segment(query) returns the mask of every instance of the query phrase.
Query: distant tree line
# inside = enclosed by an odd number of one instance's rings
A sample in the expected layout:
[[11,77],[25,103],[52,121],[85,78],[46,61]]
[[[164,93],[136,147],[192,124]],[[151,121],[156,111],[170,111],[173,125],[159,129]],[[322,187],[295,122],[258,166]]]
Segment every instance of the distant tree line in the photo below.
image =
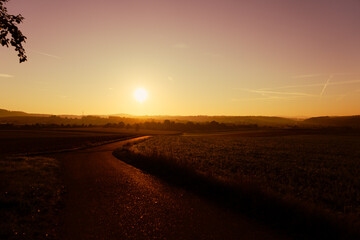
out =
[[142,123],[126,124],[124,122],[114,123],[109,123],[103,126],[109,128],[130,128],[139,129],[160,130],[183,131],[194,131],[201,130],[199,131],[212,130],[229,130],[243,128],[255,128],[259,127],[255,124],[243,125],[229,124],[221,123],[214,121],[201,123],[197,122],[193,122],[189,121],[184,123],[182,122],[178,122],[167,120],[162,121],[164,122],[147,121]]
[[4,117],[0,117],[0,124],[28,125],[51,125],[80,126],[84,126],[93,125],[100,126],[104,125],[108,123],[117,123],[121,121],[133,123],[135,121],[131,119],[119,118],[114,118],[112,117],[108,118],[104,118],[96,116],[84,116],[80,118],[74,118],[62,117],[54,115],[50,116],[18,116]]
[[249,128],[253,129],[259,127],[255,124],[242,125],[221,123],[214,121],[201,123],[188,121],[189,122],[178,122],[167,120],[161,122],[157,121],[149,121],[134,123],[126,123],[122,121],[116,122],[112,122],[104,124],[67,124],[45,123],[23,124],[14,124],[12,123],[0,124],[0,129],[29,129],[52,128],[88,128],[95,127],[114,128],[133,129],[137,130],[141,129],[156,130],[185,131],[200,131],[223,130],[229,130]]

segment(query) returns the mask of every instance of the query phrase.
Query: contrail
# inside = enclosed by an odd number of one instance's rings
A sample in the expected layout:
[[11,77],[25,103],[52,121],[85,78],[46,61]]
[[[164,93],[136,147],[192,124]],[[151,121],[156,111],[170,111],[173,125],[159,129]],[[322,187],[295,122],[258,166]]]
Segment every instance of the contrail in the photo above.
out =
[[53,58],[57,59],[61,59],[61,57],[54,55],[49,54],[42,52],[34,50],[29,50],[35,53],[39,54]]
[[[257,93],[268,97],[266,98],[255,98],[257,99],[252,98],[253,100],[270,99],[269,95],[273,100],[274,98],[278,99],[282,98],[283,99],[287,98],[302,97],[318,97],[319,95],[311,94],[303,92],[289,91],[277,91],[275,90],[286,89],[294,88],[311,87],[319,87],[323,86],[321,91],[320,96],[321,97],[323,96],[325,91],[328,86],[337,85],[345,85],[356,84],[360,83],[360,79],[356,79],[345,81],[330,81],[334,78],[333,74],[328,77],[328,78],[325,83],[306,84],[302,85],[297,85],[283,86],[272,88],[253,89],[241,88],[236,88],[236,89],[248,92]],[[280,97],[281,95],[286,96],[284,97]]]
[[320,96],[323,96],[323,94],[330,81],[333,77],[333,75],[330,75],[325,84],[324,85],[324,86],[320,94]]

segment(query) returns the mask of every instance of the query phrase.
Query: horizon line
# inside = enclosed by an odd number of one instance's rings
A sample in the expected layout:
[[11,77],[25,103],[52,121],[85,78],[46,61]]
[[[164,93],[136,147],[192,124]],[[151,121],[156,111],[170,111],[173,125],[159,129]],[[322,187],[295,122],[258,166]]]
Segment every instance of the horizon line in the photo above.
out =
[[152,117],[270,117],[289,118],[304,119],[308,118],[325,117],[341,117],[360,116],[360,114],[338,115],[314,115],[310,116],[288,115],[229,115],[225,114],[213,115],[200,114],[196,115],[183,115],[161,114],[150,114],[152,115],[146,114],[142,115],[132,114],[123,113],[111,114],[64,114],[42,113],[37,113],[27,112],[19,110],[13,110],[1,109],[0,107],[0,110],[3,110],[11,112],[22,112],[26,114],[33,115],[39,115],[68,116],[85,117],[83,116],[112,117],[117,117],[115,116],[122,117],[119,115],[127,115],[130,117],[136,118],[145,117],[151,118]]

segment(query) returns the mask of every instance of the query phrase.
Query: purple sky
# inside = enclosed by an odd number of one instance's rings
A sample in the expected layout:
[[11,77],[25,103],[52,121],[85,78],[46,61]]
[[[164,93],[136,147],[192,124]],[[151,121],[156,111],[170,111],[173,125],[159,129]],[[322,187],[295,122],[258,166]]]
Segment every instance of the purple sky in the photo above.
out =
[[[0,108],[37,112],[78,114],[84,111],[90,114],[101,114],[125,112],[135,114],[160,114],[273,115],[299,116],[360,114],[360,96],[360,1],[356,0],[253,0],[249,1],[221,0],[192,1],[138,0],[124,1],[106,0],[102,1],[86,0],[69,1],[11,0],[7,5],[10,13],[21,13],[26,19],[20,27],[28,39],[26,46],[30,61],[19,65],[13,49],[0,48]],[[138,86],[149,90],[149,100],[141,104],[134,102],[131,95]]]

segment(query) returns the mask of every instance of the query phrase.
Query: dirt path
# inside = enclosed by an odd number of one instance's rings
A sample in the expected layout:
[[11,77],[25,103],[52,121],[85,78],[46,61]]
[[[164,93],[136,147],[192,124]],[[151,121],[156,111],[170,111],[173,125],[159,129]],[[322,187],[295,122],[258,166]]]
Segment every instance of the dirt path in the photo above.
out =
[[56,156],[63,164],[65,186],[67,190],[65,197],[65,206],[61,216],[61,223],[59,231],[60,239],[193,239],[284,239],[286,238],[269,229],[216,206],[193,194],[172,186],[121,161],[112,156],[112,151],[127,142],[137,140],[133,139],[79,151],[60,154]]

